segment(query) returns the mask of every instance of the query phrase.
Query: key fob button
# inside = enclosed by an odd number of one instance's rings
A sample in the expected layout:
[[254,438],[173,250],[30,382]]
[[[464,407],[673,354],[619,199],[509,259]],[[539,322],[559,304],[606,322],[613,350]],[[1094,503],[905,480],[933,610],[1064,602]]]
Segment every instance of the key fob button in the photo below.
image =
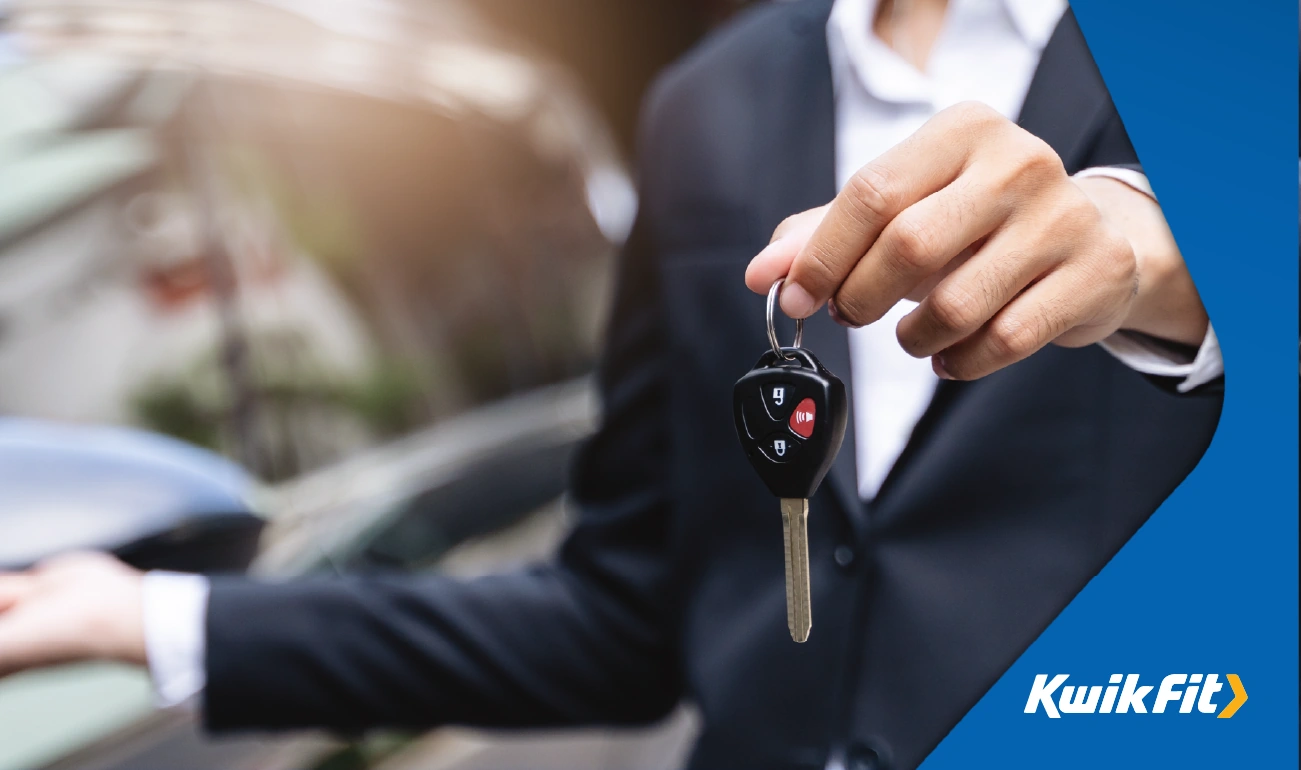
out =
[[806,439],[811,437],[815,428],[817,413],[816,404],[812,398],[804,398],[798,405],[792,413],[788,423],[791,430],[798,435]]
[[784,433],[774,433],[763,439],[760,445],[761,450],[767,459],[776,463],[786,463],[791,461],[798,455],[802,442]]
[[790,412],[795,402],[795,394],[793,385],[789,382],[776,382],[764,383],[761,387],[763,403],[772,419],[779,422],[785,419]]

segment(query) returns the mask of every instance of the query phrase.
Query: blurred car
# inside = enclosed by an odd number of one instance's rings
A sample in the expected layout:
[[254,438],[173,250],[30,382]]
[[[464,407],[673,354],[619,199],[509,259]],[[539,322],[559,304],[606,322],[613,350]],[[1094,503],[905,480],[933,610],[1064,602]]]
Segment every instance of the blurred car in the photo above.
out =
[[[11,558],[16,566],[71,547],[106,547],[143,566],[231,570],[251,557],[248,534],[263,528],[250,569],[270,578],[323,570],[442,570],[465,575],[544,559],[565,532],[565,470],[574,447],[594,424],[596,409],[588,380],[607,299],[612,254],[629,229],[637,200],[606,127],[563,73],[494,33],[464,3],[369,0],[7,0],[0,22],[0,413],[30,429],[104,436],[102,425],[132,426],[220,453],[236,465],[189,457],[233,485],[243,540],[195,523],[198,509],[216,523],[232,512],[182,504],[159,518],[132,504],[92,511],[98,535],[20,505],[31,534]],[[0,680],[0,768],[284,768],[525,766],[671,766],[683,732],[631,740],[605,732],[508,739],[455,731],[348,742],[322,735],[208,740],[185,711],[154,712],[145,672],[96,663]],[[29,478],[29,494],[50,509],[95,494],[91,476],[69,459],[63,477]],[[168,472],[152,456],[123,477],[134,488],[168,487]],[[118,448],[86,448],[104,468],[121,459]],[[168,455],[176,444],[135,433],[131,439]],[[0,541],[19,530],[0,517]]]
[[[0,417],[0,532],[0,564],[15,569],[74,547],[111,550],[135,567],[228,572],[246,566],[265,524],[254,509],[270,516],[252,570],[267,579],[281,579],[307,573],[434,570],[465,576],[516,568],[548,558],[569,526],[563,494],[573,453],[596,424],[597,404],[591,382],[581,379],[505,399],[289,482],[261,487],[230,461],[174,440],[125,429],[62,425]],[[384,735],[354,744],[321,735],[214,739],[202,735],[190,711],[154,712],[147,673],[123,665],[87,664],[29,673],[0,681],[0,769],[17,770],[39,767],[85,770],[226,770],[234,768],[455,768],[459,770],[519,768],[671,768],[679,765],[695,728],[691,715],[683,711],[661,729],[560,731],[523,737],[440,729],[425,737]]]
[[[571,453],[595,424],[596,407],[589,382],[582,380],[542,389],[482,408],[290,482],[248,491],[248,495],[270,518],[253,571],[270,579],[314,572],[410,571],[435,568],[460,574],[503,569],[546,558],[567,527],[562,498]],[[199,733],[190,713],[154,712],[146,673],[119,666],[96,664],[26,674],[0,682],[0,768],[164,768],[313,767],[350,748],[347,744],[317,736],[307,738],[210,740]],[[122,486],[129,489],[156,488],[156,467],[140,479],[124,478]],[[98,511],[111,517],[118,512],[108,508]]]
[[458,3],[181,0],[173,3],[18,0],[9,7],[7,38],[22,59],[0,71],[0,329],[0,412],[56,419],[137,425],[222,451],[266,481],[290,478],[479,404],[585,373],[592,363],[612,251],[629,227],[636,198],[604,125],[560,72],[510,47]]

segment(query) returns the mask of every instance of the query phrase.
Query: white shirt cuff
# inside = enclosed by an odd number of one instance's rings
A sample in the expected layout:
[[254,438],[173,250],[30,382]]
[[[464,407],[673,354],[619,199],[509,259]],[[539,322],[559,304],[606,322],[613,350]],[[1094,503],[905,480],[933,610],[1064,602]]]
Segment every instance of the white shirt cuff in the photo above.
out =
[[152,679],[156,704],[162,708],[194,706],[195,697],[202,692],[206,684],[205,656],[206,650],[205,626],[210,584],[203,576],[154,571],[146,574],[143,580],[143,623],[148,666]]
[[1178,393],[1186,393],[1201,385],[1212,381],[1224,373],[1222,354],[1212,325],[1208,324],[1206,335],[1196,354],[1191,361],[1183,360],[1168,346],[1153,338],[1124,331],[1118,332],[1097,343],[1104,349],[1130,368],[1147,375],[1184,378],[1177,386]]
[[1156,201],[1155,195],[1148,179],[1145,174],[1131,169],[1112,167],[1092,167],[1078,172],[1072,177],[1078,179],[1094,177],[1109,178],[1123,183],[1137,191],[1142,193]]

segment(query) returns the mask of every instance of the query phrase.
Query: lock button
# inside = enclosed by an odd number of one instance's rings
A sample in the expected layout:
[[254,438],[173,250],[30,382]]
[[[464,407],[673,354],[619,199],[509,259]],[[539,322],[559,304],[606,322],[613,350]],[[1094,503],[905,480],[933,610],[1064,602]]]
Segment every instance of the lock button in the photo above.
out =
[[792,461],[799,453],[802,442],[786,433],[774,433],[765,438],[759,445],[766,458],[776,463],[786,463]]

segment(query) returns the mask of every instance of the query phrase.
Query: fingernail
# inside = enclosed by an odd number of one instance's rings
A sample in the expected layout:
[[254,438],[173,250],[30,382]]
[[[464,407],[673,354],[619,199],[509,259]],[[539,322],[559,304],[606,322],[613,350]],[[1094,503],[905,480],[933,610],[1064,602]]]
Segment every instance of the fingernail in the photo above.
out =
[[935,355],[931,358],[933,371],[937,377],[946,380],[956,380],[947,370],[944,363],[943,356],[939,355]]
[[787,281],[781,290],[780,301],[781,308],[785,314],[792,318],[806,318],[816,310],[817,304],[813,297],[797,283]]
[[827,307],[828,313],[834,322],[843,327],[853,329],[862,328],[846,320],[839,312],[834,299],[828,301]]

